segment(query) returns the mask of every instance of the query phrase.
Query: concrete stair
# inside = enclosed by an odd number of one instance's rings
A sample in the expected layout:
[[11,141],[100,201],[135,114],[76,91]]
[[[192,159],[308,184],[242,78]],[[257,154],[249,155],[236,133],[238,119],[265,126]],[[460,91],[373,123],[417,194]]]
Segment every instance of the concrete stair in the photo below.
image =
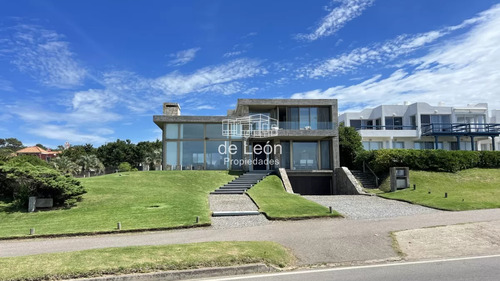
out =
[[369,189],[373,189],[377,188],[375,179],[373,175],[368,173],[363,173],[363,171],[357,170],[351,170],[351,172],[356,179],[360,182],[363,187]]
[[253,171],[245,173],[239,177],[228,183],[220,187],[210,194],[244,194],[246,191],[269,175],[269,171]]

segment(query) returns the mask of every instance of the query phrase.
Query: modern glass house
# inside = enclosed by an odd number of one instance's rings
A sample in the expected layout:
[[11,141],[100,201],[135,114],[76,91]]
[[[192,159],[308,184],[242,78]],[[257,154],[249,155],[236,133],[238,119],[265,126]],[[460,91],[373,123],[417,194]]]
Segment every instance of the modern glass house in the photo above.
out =
[[163,115],[154,115],[153,120],[162,129],[163,153],[163,170],[239,170],[246,171],[286,169],[289,178],[293,186],[299,187],[298,193],[307,194],[332,194],[334,170],[339,167],[337,115],[337,99],[239,99],[236,108],[228,111],[227,116],[184,116],[180,114],[180,106],[175,103],[163,103]]

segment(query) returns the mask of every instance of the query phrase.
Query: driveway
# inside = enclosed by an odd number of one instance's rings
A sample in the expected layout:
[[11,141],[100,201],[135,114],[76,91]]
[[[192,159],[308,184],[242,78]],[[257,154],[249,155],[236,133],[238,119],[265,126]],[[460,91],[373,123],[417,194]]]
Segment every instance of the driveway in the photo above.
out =
[[386,199],[375,196],[351,195],[325,195],[323,196],[302,196],[305,198],[327,207],[331,206],[334,209],[349,219],[377,219],[424,214],[429,214],[443,212],[438,210],[408,203],[399,201]]

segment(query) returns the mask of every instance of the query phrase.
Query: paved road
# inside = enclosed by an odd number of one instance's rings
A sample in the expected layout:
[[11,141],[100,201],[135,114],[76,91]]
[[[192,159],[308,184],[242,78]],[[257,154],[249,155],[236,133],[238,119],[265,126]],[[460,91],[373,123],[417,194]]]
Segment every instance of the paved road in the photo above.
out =
[[277,222],[265,225],[249,227],[226,229],[192,229],[146,233],[46,239],[11,241],[0,241],[0,257],[18,256],[45,253],[71,251],[100,248],[145,245],[175,244],[211,241],[247,241],[251,240],[270,241],[275,241],[293,250],[298,259],[298,265],[373,260],[383,260],[397,257],[389,233],[393,231],[433,226],[473,222],[498,220],[500,216],[500,209],[457,212],[441,212],[411,216],[373,220],[322,219],[299,221]]
[[[495,281],[499,280],[500,272],[500,256],[480,257],[433,261],[406,263],[397,263],[367,266],[339,268],[280,273],[249,276],[239,276],[224,278],[217,278],[216,280],[243,280],[296,281],[308,280],[327,281],[333,280],[354,281],[368,280],[373,281],[399,281],[403,280],[412,281],[418,280],[427,281],[451,281],[468,280]],[[215,279],[203,279],[206,280],[213,280]]]

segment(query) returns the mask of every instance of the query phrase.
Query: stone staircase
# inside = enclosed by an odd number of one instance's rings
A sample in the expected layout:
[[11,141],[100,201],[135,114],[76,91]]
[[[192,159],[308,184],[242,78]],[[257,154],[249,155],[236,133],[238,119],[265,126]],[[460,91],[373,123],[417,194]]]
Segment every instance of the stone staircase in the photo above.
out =
[[379,188],[377,187],[375,179],[373,175],[368,173],[363,173],[363,171],[357,170],[351,170],[352,175],[354,176],[363,187],[368,189],[372,189]]
[[239,177],[219,188],[210,194],[244,194],[246,191],[269,175],[269,171],[253,171],[245,173]]

